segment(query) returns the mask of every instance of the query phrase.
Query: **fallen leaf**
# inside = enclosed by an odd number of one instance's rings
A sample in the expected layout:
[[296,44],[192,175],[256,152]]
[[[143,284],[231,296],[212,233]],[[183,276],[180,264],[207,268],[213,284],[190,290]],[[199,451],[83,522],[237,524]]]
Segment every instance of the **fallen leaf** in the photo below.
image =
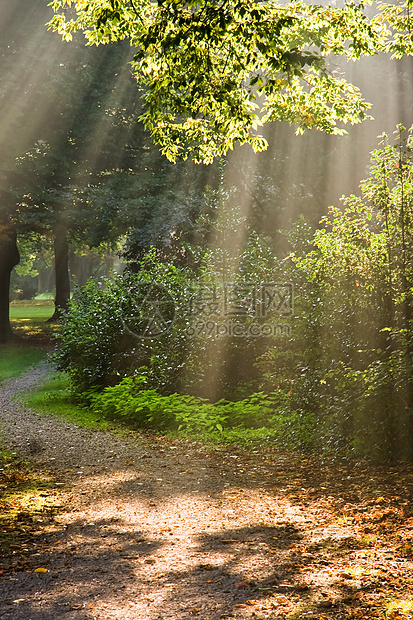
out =
[[48,569],[47,568],[39,567],[34,570],[34,573],[47,573],[48,571]]
[[244,581],[241,581],[239,582],[234,585],[238,588],[250,588],[250,586],[248,582]]
[[279,595],[275,597],[275,599],[276,603],[280,605],[285,605],[289,603],[288,599],[285,596]]

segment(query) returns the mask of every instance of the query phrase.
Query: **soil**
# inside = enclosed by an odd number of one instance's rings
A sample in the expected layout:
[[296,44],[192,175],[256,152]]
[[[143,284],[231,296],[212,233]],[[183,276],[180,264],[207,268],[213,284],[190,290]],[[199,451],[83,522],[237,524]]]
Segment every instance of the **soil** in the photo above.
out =
[[306,618],[411,618],[413,614],[413,519],[412,504],[413,472],[409,466],[380,467],[361,462],[344,462],[293,454],[269,447],[245,449],[233,447],[209,448],[200,443],[131,432],[123,435],[80,428],[52,416],[40,415],[12,401],[13,396],[40,381],[47,368],[41,365],[25,375],[0,385],[0,423],[3,433],[2,442],[30,461],[51,482],[42,494],[46,505],[38,519],[20,513],[16,518],[22,534],[17,543],[4,550],[0,578],[0,620],[150,620]]

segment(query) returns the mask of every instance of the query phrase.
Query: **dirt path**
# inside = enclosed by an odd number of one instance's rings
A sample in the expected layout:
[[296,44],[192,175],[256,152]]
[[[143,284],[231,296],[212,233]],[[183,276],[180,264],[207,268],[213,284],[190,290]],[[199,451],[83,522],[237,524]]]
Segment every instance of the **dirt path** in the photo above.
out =
[[[64,493],[64,512],[39,525],[38,535],[4,559],[0,585],[0,620],[90,620],[164,620],[240,618],[306,618],[395,617],[388,612],[390,599],[413,595],[412,562],[407,548],[413,528],[411,506],[412,470],[374,470],[363,464],[347,466],[294,457],[274,451],[209,450],[197,443],[173,441],[131,433],[126,439],[108,433],[86,430],[51,417],[41,416],[10,401],[12,396],[37,382],[46,369],[40,368],[0,387],[0,424],[5,442],[45,471],[52,471],[56,493]],[[413,617],[402,613],[396,604],[397,618]]]

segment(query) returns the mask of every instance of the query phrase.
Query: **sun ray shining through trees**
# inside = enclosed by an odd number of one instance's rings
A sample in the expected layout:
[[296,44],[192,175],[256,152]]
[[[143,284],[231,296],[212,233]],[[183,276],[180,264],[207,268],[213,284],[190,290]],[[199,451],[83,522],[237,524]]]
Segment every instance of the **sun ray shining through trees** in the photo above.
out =
[[6,0],[0,3],[0,496],[0,618],[63,619],[70,614],[106,620],[218,619],[412,620],[413,605],[413,1],[385,3],[372,1],[176,0]]
[[[131,208],[125,208],[128,192],[130,202],[143,192],[145,171],[148,180],[153,172],[167,184],[168,175],[177,177],[177,171],[165,165],[138,121],[140,110],[139,92],[127,64],[130,53],[128,46],[120,44],[97,50],[84,48],[83,44],[69,45],[62,43],[58,36],[45,32],[45,22],[50,14],[44,3],[40,1],[26,21],[18,19],[26,7],[23,1],[15,10],[13,18],[7,21],[7,33],[3,38],[2,101],[7,112],[4,117],[5,129],[1,134],[4,199],[10,203],[12,226],[18,227],[20,234],[42,234],[54,238],[56,261],[56,316],[66,307],[70,289],[68,266],[70,244],[88,243],[96,246],[106,240],[110,247],[135,226],[136,219]],[[115,198],[116,179],[123,176],[125,191]]]
[[[329,349],[329,327],[323,323],[328,296],[319,281],[311,289],[289,255],[306,256],[314,243],[313,234],[331,204],[337,205],[342,194],[351,195],[365,176],[377,133],[393,131],[397,123],[411,124],[412,75],[408,21],[398,22],[398,9],[356,6],[350,3],[314,7],[299,3],[254,7],[245,2],[222,5],[208,0],[203,7],[181,3],[150,4],[139,17],[130,2],[54,3],[53,28],[72,42],[63,44],[58,34],[44,31],[53,12],[39,0],[36,27],[31,28],[34,12],[21,22],[17,19],[27,5],[21,0],[12,17],[4,20],[8,34],[3,43],[0,89],[4,106],[14,99],[18,105],[7,107],[1,134],[3,187],[9,206],[3,221],[28,242],[39,234],[55,242],[55,266],[63,265],[56,289],[56,314],[67,307],[70,292],[69,255],[83,248],[117,250],[127,266],[127,274],[106,282],[107,292],[92,282],[78,292],[83,317],[72,308],[76,329],[66,325],[67,349],[63,348],[61,365],[80,376],[71,364],[84,354],[75,330],[91,329],[94,360],[99,351],[103,365],[79,381],[83,387],[96,383],[113,389],[120,380],[146,376],[147,389],[159,389],[163,399],[178,389],[183,396],[238,399],[253,412],[256,397],[263,411],[285,412],[276,423],[301,429],[303,446],[311,443],[324,426],[320,414],[325,380],[317,364],[323,359],[333,367],[340,350]],[[363,329],[361,314],[344,309],[347,325],[334,323],[347,344]],[[162,332],[162,304],[169,308],[167,294],[158,308],[152,295],[168,283],[176,304],[174,319],[166,317],[167,335]],[[98,334],[86,309],[96,295],[109,330]],[[372,104],[371,112],[376,118],[359,125],[369,109],[350,84],[355,84]],[[213,39],[209,68],[194,60]],[[319,128],[326,133],[295,135],[297,128]],[[168,163],[151,141],[156,139],[174,164]],[[163,342],[146,338],[153,329],[161,330]],[[223,429],[230,418],[227,410],[215,422]],[[183,159],[209,162],[221,155],[209,168]],[[84,47],[82,29],[91,43],[108,44]],[[223,75],[221,89],[215,79],[217,70]],[[264,104],[263,108],[256,118],[253,106]],[[261,129],[260,121],[279,120]],[[151,277],[156,286],[143,292]],[[232,423],[243,418],[234,410]],[[147,309],[157,313],[152,324]],[[221,64],[225,47],[228,62]],[[239,50],[248,54],[241,63]],[[255,427],[264,420],[258,413]],[[301,347],[304,358],[296,362]],[[304,370],[298,378],[294,367]],[[153,133],[145,132],[142,120]]]

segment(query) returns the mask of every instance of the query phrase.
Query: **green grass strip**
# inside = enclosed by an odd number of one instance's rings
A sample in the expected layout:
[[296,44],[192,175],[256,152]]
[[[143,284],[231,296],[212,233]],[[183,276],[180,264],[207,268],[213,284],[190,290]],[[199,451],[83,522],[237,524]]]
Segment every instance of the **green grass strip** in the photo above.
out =
[[11,305],[10,308],[10,319],[13,321],[31,321],[36,322],[47,321],[53,314],[54,310],[54,306],[50,304],[32,302],[30,303]]
[[45,382],[34,390],[32,390],[21,397],[25,405],[40,413],[56,415],[79,426],[93,429],[108,430],[113,430],[117,426],[106,420],[97,418],[87,407],[79,406],[74,399],[70,389],[69,378],[67,374],[62,372],[54,372],[49,374]]
[[8,345],[0,345],[0,382],[10,378],[17,377],[26,371],[32,366],[38,363],[42,360],[46,358],[46,353],[36,348],[24,346]]

